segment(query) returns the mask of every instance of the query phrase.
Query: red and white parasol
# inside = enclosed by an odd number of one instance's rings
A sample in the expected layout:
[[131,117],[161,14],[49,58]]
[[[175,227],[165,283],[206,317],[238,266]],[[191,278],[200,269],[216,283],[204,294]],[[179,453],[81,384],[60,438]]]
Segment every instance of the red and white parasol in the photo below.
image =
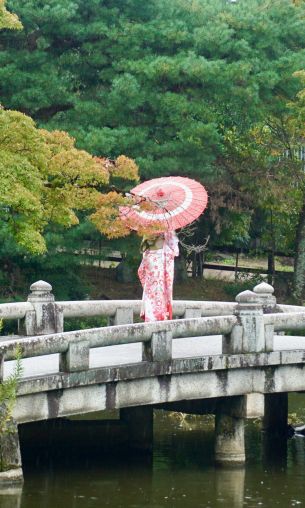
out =
[[175,230],[185,226],[198,218],[207,206],[208,198],[207,192],[203,186],[195,180],[184,177],[163,177],[150,180],[140,184],[129,192],[139,198],[141,204],[141,197],[148,205],[147,209],[142,209],[141,205],[136,205],[129,208],[124,206],[121,211],[121,216],[126,219],[132,228],[156,226],[159,231]]

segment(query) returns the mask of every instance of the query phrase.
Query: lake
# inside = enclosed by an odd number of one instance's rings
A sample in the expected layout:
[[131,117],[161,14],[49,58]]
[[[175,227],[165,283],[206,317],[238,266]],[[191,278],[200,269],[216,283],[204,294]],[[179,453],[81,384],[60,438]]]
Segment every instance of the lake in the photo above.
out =
[[[22,489],[9,489],[0,491],[0,508],[92,508],[96,507],[125,508],[169,508],[195,508],[284,507],[305,506],[305,438],[294,437],[286,442],[267,442],[259,427],[259,422],[247,420],[246,432],[247,461],[245,467],[234,469],[215,468],[213,457],[214,437],[212,417],[194,417],[160,411],[156,411],[154,423],[154,449],[152,455],[131,456],[122,450],[93,456],[89,455],[78,458],[66,452],[53,455],[57,444],[37,456],[27,448],[24,464],[25,483]],[[289,403],[289,411],[295,422],[305,422],[305,394],[292,394]]]

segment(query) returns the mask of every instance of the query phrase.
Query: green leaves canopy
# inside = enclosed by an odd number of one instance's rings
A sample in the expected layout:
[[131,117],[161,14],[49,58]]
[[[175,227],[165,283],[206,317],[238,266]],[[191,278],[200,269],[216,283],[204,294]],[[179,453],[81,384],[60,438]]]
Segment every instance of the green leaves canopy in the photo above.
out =
[[298,91],[298,82],[291,75],[305,58],[304,3],[297,6],[289,0],[270,2],[266,0],[240,0],[235,4],[222,0],[179,0],[142,2],[138,0],[86,0],[28,0],[10,0],[8,5],[20,16],[25,28],[23,33],[3,35],[1,39],[6,48],[0,55],[0,79],[4,104],[31,114],[41,125],[68,130],[77,140],[77,145],[96,154],[104,153],[113,158],[122,152],[137,159],[144,178],[166,174],[186,174],[205,178],[213,172],[212,165],[223,152],[225,144],[224,133],[226,128],[234,126],[243,131],[267,114],[285,108],[285,102]]
[[[28,0],[9,0],[8,7],[19,15],[25,29],[21,33],[2,32],[0,39],[0,93],[5,106],[18,109],[34,117],[41,127],[66,130],[76,138],[77,146],[98,155],[102,153],[112,158],[123,152],[137,160],[144,178],[172,174],[181,174],[199,178],[208,185],[211,196],[210,216],[217,235],[223,227],[225,242],[230,229],[230,242],[239,237],[246,237],[252,212],[257,205],[266,211],[281,214],[279,199],[284,183],[284,173],[294,176],[295,164],[275,166],[279,152],[274,154],[256,138],[255,129],[264,128],[270,119],[278,125],[290,114],[291,106],[301,89],[300,80],[294,73],[302,68],[305,60],[304,2],[294,3],[290,0],[240,0],[234,4],[225,0],[152,0],[148,2],[137,0]],[[297,216],[301,199],[295,189],[295,180],[291,179],[289,191],[294,199],[293,214]],[[262,184],[263,192],[257,195],[257,184]],[[232,206],[232,216],[225,213]]]
[[[89,213],[95,210],[99,217],[92,216],[97,228],[110,234],[107,216],[114,213],[111,195],[103,193],[111,177],[123,177],[130,180],[137,180],[137,168],[134,162],[122,155],[114,161],[93,157],[85,151],[74,148],[74,139],[64,132],[60,131],[51,132],[37,128],[31,118],[19,112],[2,110],[0,112],[0,221],[5,224],[5,233],[15,239],[19,245],[35,253],[42,253],[45,249],[45,242],[42,234],[46,224],[53,223],[67,227],[78,223],[77,210],[83,210]],[[118,198],[122,203],[125,199],[118,193]],[[120,229],[115,233],[120,234]]]

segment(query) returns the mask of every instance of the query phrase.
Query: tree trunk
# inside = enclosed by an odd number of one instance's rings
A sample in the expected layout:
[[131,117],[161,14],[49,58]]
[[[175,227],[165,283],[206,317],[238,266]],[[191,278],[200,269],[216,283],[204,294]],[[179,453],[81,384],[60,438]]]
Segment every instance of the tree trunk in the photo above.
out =
[[181,255],[175,259],[174,272],[174,281],[177,282],[185,282],[188,278],[188,276],[186,264],[184,257]]
[[196,270],[197,272],[196,263],[196,254],[194,251],[192,254],[192,278],[196,278]]
[[296,240],[296,250],[294,264],[293,291],[293,295],[299,303],[302,299],[304,294],[305,282],[305,202],[304,204],[299,217],[299,221],[297,229]]
[[102,246],[102,242],[100,238],[98,241],[99,260],[98,263],[99,268],[101,268],[101,258]]
[[268,283],[272,286],[274,282],[275,268],[275,234],[273,218],[273,212],[274,211],[270,210],[270,233],[271,245],[270,249],[268,253]]
[[204,261],[204,257],[203,252],[198,252],[200,253],[193,252],[192,267],[192,278],[203,278]]
[[234,278],[236,282],[238,277],[238,272],[239,256],[239,251],[238,248],[236,252],[235,269],[235,273]]
[[203,252],[199,252],[198,255],[198,277],[202,278],[203,276],[203,271],[204,257]]
[[272,250],[268,252],[268,284],[273,285],[275,269],[274,255],[274,251]]

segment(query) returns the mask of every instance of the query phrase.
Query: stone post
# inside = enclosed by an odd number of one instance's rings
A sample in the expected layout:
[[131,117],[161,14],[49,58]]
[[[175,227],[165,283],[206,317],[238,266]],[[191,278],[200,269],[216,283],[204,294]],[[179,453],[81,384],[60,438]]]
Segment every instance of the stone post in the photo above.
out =
[[169,331],[161,331],[153,333],[150,341],[142,343],[142,361],[159,362],[171,361],[172,357],[172,333]]
[[52,333],[63,332],[63,312],[60,306],[55,303],[54,295],[52,293],[52,286],[47,282],[40,280],[40,281],[33,283],[30,288],[31,292],[27,299],[32,305],[33,309],[27,312],[22,326],[20,332],[28,336],[43,335]]
[[90,346],[89,341],[81,339],[73,341],[69,344],[68,351],[59,355],[59,372],[76,372],[90,369],[89,368],[89,364]]
[[238,324],[234,326],[231,334],[222,336],[222,350],[223,354],[235,354],[265,351],[265,335],[263,315],[263,307],[258,296],[253,292],[247,290],[237,295],[236,300],[238,304],[235,310],[235,313],[238,319]]
[[116,311],[113,321],[114,326],[115,325],[132,324],[133,322],[133,309],[131,308],[117,308]]
[[274,288],[270,285],[264,282],[259,284],[254,287],[253,291],[257,296],[259,300],[263,307],[263,312],[266,313],[271,313],[278,312],[276,304],[276,298],[273,294],[274,292]]
[[232,331],[231,343],[232,352],[244,353],[261,352],[265,351],[265,336],[263,312],[263,307],[256,293],[247,290],[237,295],[236,300],[238,304],[235,313],[238,319],[239,323]]
[[109,317],[108,320],[108,326],[119,325],[128,324],[132,324],[134,321],[133,308],[119,307],[114,310],[115,311],[114,315]]
[[245,463],[245,451],[244,428],[244,421],[246,402],[244,396],[238,396],[234,397],[218,399],[217,404],[215,420],[215,432],[216,436],[215,443],[215,460],[218,465],[224,465],[237,466]]
[[[253,291],[256,293],[263,307],[263,314],[273,313],[277,313],[282,312],[277,305],[276,297],[273,294],[275,289],[270,285],[264,282],[254,287]],[[274,329],[274,325],[265,325],[265,351],[273,351]],[[284,334],[284,332],[278,332],[278,336]]]
[[201,317],[201,309],[199,308],[186,308],[183,317],[185,319]]

